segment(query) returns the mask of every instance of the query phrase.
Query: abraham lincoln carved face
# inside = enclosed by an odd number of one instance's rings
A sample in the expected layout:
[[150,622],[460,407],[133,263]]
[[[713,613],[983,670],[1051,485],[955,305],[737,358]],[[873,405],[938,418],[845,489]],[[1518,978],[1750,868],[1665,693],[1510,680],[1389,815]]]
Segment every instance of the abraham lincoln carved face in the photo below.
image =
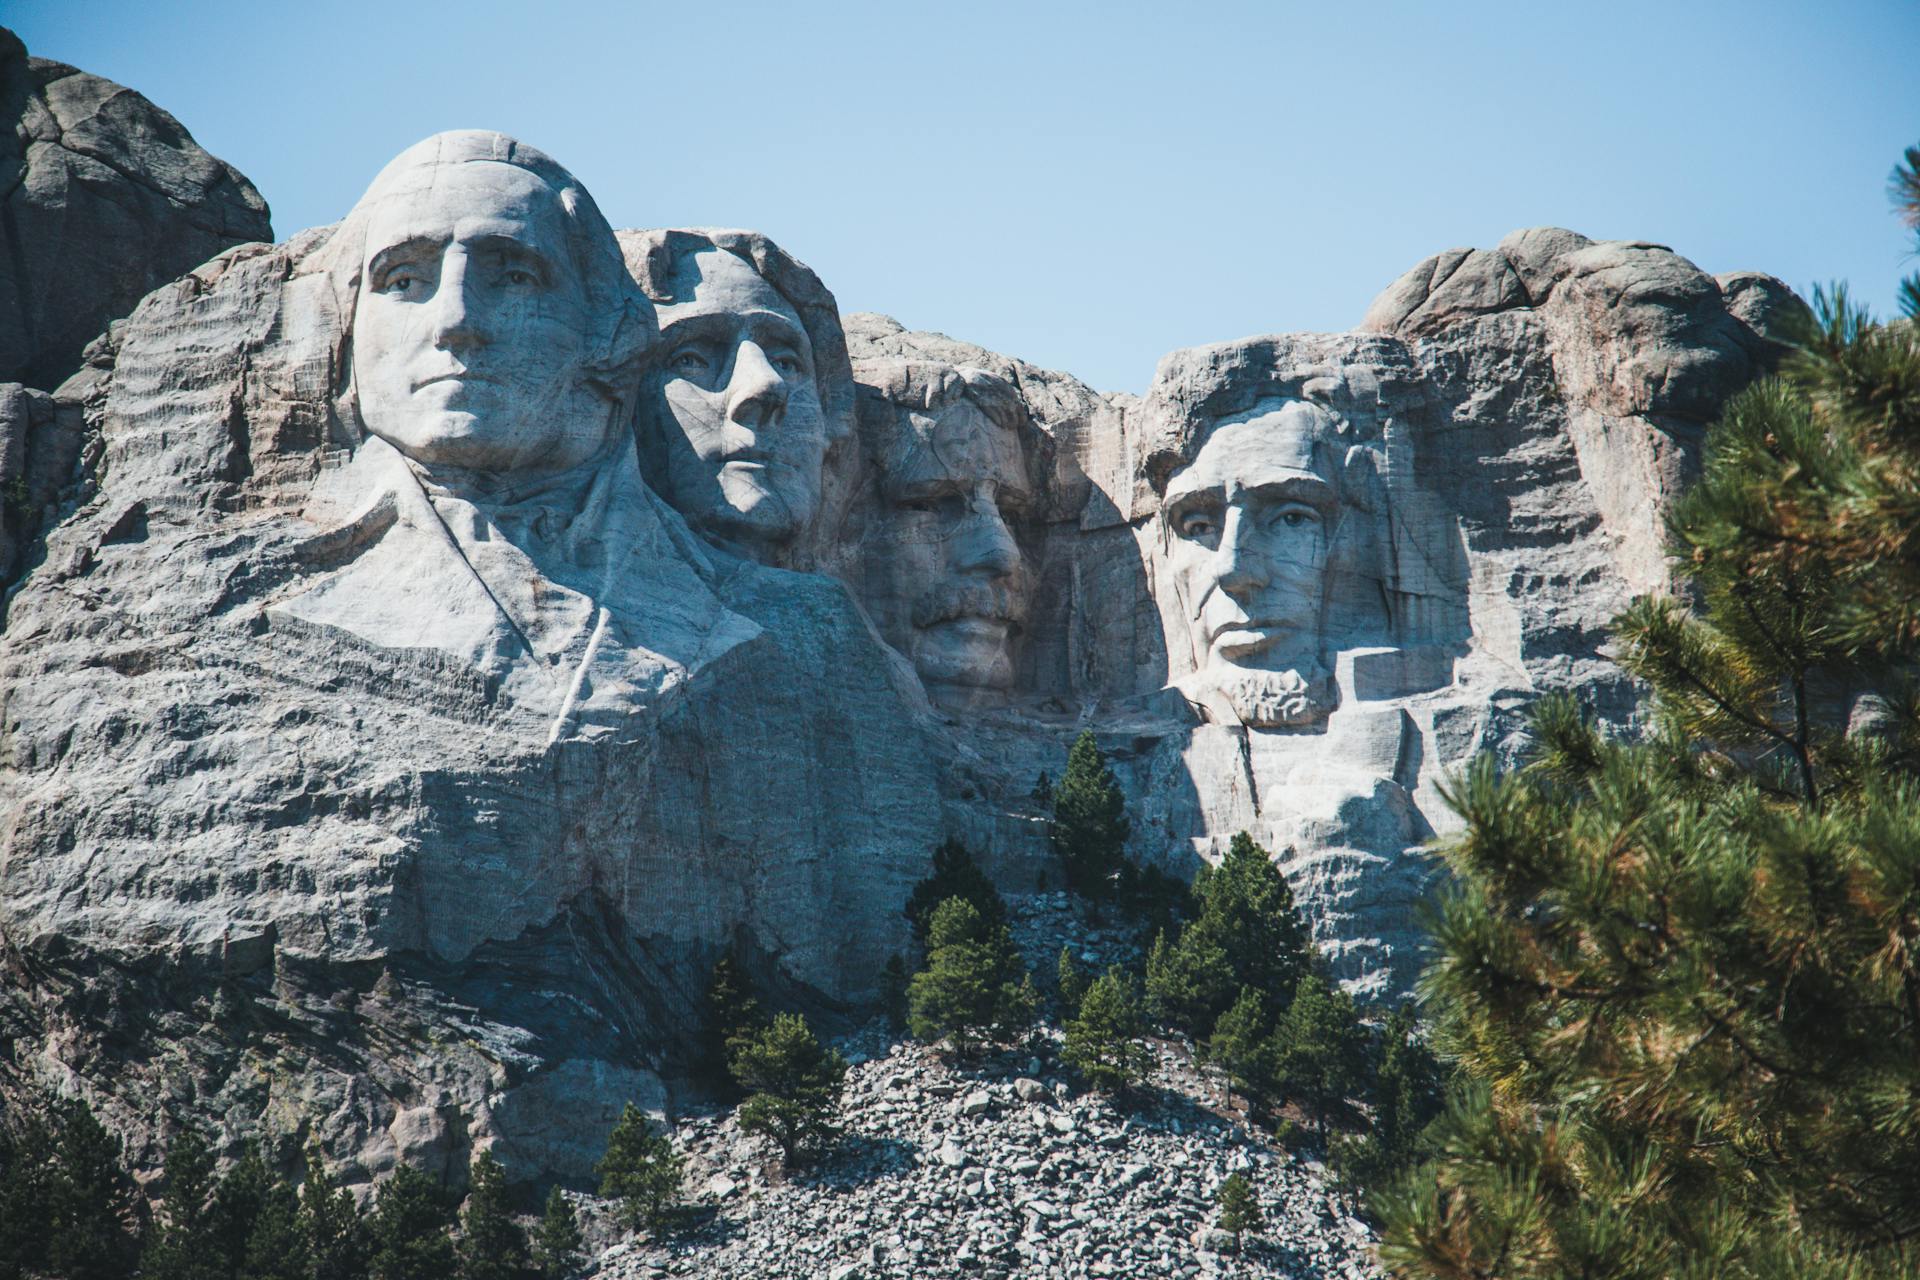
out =
[[1306,402],[1269,400],[1214,424],[1192,462],[1169,479],[1162,502],[1162,589],[1171,593],[1186,630],[1184,637],[1195,672],[1188,682],[1206,700],[1224,704],[1240,722],[1259,728],[1310,724],[1326,715],[1331,697],[1322,650],[1330,554],[1342,511],[1335,422],[1325,410]]

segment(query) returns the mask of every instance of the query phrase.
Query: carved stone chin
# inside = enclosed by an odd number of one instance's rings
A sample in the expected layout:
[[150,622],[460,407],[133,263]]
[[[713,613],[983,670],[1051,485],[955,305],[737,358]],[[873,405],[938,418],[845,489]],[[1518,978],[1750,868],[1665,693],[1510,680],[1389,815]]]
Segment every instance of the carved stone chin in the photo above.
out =
[[1178,688],[1215,722],[1238,723],[1254,729],[1303,729],[1322,723],[1338,704],[1339,694],[1330,672],[1323,665],[1304,670],[1273,671],[1216,664],[1181,681]]
[[939,364],[878,361],[861,366],[864,389],[859,421],[868,474],[854,586],[885,639],[911,661],[933,700],[955,710],[1005,703],[1016,679],[1016,653],[1031,609],[1032,573],[1016,532],[1036,500],[1023,435],[1036,432],[1015,388],[985,371]]

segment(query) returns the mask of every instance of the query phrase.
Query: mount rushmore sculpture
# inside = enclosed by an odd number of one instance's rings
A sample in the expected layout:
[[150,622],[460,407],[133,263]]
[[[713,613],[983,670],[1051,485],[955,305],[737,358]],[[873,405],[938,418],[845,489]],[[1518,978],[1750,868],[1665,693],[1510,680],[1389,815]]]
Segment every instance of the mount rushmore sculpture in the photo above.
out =
[[942,838],[962,839],[1012,891],[1055,876],[1032,783],[1092,728],[1129,794],[1135,859],[1186,876],[1246,829],[1281,860],[1336,974],[1362,995],[1393,996],[1412,980],[1443,780],[1478,751],[1515,752],[1531,700],[1567,688],[1614,723],[1634,716],[1634,690],[1601,656],[1606,621],[1635,594],[1665,587],[1660,521],[1718,404],[1772,359],[1771,327],[1792,296],[1768,276],[1708,277],[1665,248],[1539,230],[1428,260],[1393,285],[1352,334],[1258,337],[1170,354],[1143,398],[1098,393],[1069,377],[873,315],[842,316],[819,278],[761,234],[715,230],[612,231],[582,186],[550,156],[502,135],[460,131],[409,147],[337,225],[231,249],[148,295],[61,388],[9,390],[18,551],[0,641],[0,928],[8,963],[6,1088],[57,1080],[149,1132],[193,1114],[245,1132],[307,1132],[355,1176],[405,1158],[460,1169],[473,1142],[501,1145],[519,1176],[582,1174],[623,1102],[668,1105],[688,1073],[705,969],[732,948],[787,1000],[855,1010],[908,939],[902,904]]

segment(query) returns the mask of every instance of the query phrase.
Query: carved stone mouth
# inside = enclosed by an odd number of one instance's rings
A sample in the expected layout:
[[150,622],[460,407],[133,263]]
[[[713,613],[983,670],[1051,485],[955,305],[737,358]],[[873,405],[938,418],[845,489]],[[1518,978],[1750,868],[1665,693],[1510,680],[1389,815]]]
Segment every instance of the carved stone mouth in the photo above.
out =
[[970,614],[940,620],[930,624],[930,629],[936,627],[950,630],[970,639],[997,640],[1005,637],[1013,629],[1010,620]]
[[458,370],[445,372],[431,376],[416,383],[413,390],[418,391],[441,383],[472,384],[496,384],[499,379],[469,370]]

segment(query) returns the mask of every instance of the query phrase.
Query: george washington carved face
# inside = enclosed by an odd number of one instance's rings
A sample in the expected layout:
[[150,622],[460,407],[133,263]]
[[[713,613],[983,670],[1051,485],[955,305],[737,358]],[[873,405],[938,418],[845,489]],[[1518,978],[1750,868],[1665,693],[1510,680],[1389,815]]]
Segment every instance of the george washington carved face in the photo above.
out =
[[382,172],[343,225],[343,250],[352,255],[351,376],[361,425],[422,465],[486,472],[563,471],[596,456],[616,436],[619,396],[604,375],[611,335],[636,351],[645,334],[621,296],[628,286],[612,235],[570,175],[541,153],[497,134],[457,133],[438,136],[407,150]]

